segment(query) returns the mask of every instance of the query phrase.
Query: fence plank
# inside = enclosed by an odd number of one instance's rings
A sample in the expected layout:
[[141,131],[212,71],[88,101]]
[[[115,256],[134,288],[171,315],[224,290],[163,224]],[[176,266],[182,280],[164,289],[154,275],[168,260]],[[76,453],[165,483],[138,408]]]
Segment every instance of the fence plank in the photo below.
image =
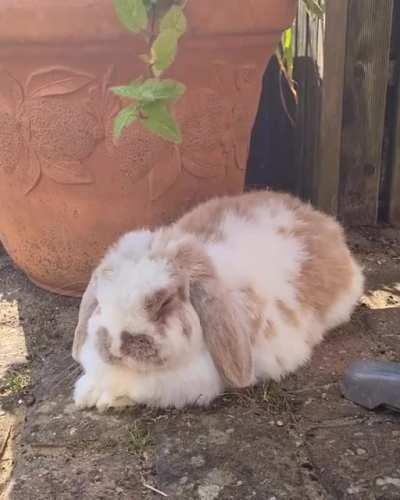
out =
[[319,167],[318,151],[320,123],[321,85],[321,71],[323,55],[323,21],[309,16],[303,2],[300,2],[296,24],[296,53],[294,61],[294,79],[297,85],[298,107],[296,116],[294,168],[296,172],[296,193],[301,197],[307,200],[314,200],[314,184],[316,173]]
[[347,224],[373,224],[377,222],[384,128],[386,98],[389,73],[389,54],[393,7],[393,0],[349,0],[347,42],[343,107],[343,119],[339,197],[339,215]]
[[395,225],[400,225],[400,58],[397,62],[397,94],[396,98],[397,102],[396,107],[396,117],[395,126],[393,134],[392,156],[391,167],[391,180],[390,195],[389,218],[389,222]]
[[325,28],[323,76],[319,143],[319,167],[316,172],[314,201],[317,207],[328,213],[336,215],[338,211],[338,197],[340,172],[342,114],[346,45],[346,39],[348,19],[348,0],[326,0],[326,23]]

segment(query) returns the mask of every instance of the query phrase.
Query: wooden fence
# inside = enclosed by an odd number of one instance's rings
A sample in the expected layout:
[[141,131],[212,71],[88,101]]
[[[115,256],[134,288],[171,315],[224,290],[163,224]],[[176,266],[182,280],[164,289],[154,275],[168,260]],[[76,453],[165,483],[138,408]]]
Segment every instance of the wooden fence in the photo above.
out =
[[[400,0],[327,0],[325,19],[316,20],[309,17],[301,1],[296,24],[296,53],[294,74],[298,91],[298,106],[296,107],[288,90],[279,79],[275,61],[267,70],[264,84],[264,95],[254,133],[249,165],[248,184],[268,184],[274,187],[291,190],[350,225],[368,225],[383,221],[400,224]],[[295,118],[295,127],[283,116],[292,113]],[[277,100],[282,101],[282,94],[286,104],[277,111]]]

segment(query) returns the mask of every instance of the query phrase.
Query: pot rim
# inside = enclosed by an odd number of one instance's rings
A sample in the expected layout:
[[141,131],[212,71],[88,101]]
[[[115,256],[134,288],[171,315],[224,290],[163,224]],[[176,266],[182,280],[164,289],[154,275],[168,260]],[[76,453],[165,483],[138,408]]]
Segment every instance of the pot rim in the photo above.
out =
[[[76,44],[84,42],[114,41],[126,36],[127,32],[122,28],[114,13],[112,0],[33,0],[0,0],[0,40],[1,44],[49,43],[63,43]],[[284,31],[289,26],[294,17],[298,0],[188,0],[187,13],[189,20],[189,37],[228,35],[259,34]],[[211,10],[217,2],[218,9]]]

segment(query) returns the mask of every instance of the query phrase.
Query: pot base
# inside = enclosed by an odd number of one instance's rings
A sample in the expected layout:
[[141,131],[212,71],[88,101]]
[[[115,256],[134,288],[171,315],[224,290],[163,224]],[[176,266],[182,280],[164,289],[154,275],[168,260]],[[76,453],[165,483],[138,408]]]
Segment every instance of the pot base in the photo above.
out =
[[82,298],[83,292],[79,292],[62,288],[49,286],[43,283],[42,283],[31,276],[29,274],[25,273],[25,274],[31,283],[32,283],[37,287],[47,292],[67,297],[76,298]]

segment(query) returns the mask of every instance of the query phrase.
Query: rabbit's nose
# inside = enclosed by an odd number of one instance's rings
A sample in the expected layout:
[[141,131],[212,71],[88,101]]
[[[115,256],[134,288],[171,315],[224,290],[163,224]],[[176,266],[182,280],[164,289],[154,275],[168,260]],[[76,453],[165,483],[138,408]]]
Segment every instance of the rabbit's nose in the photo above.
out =
[[145,359],[153,357],[157,354],[157,350],[154,343],[153,339],[147,335],[143,334],[132,334],[124,330],[121,334],[121,355],[130,357],[144,361]]

